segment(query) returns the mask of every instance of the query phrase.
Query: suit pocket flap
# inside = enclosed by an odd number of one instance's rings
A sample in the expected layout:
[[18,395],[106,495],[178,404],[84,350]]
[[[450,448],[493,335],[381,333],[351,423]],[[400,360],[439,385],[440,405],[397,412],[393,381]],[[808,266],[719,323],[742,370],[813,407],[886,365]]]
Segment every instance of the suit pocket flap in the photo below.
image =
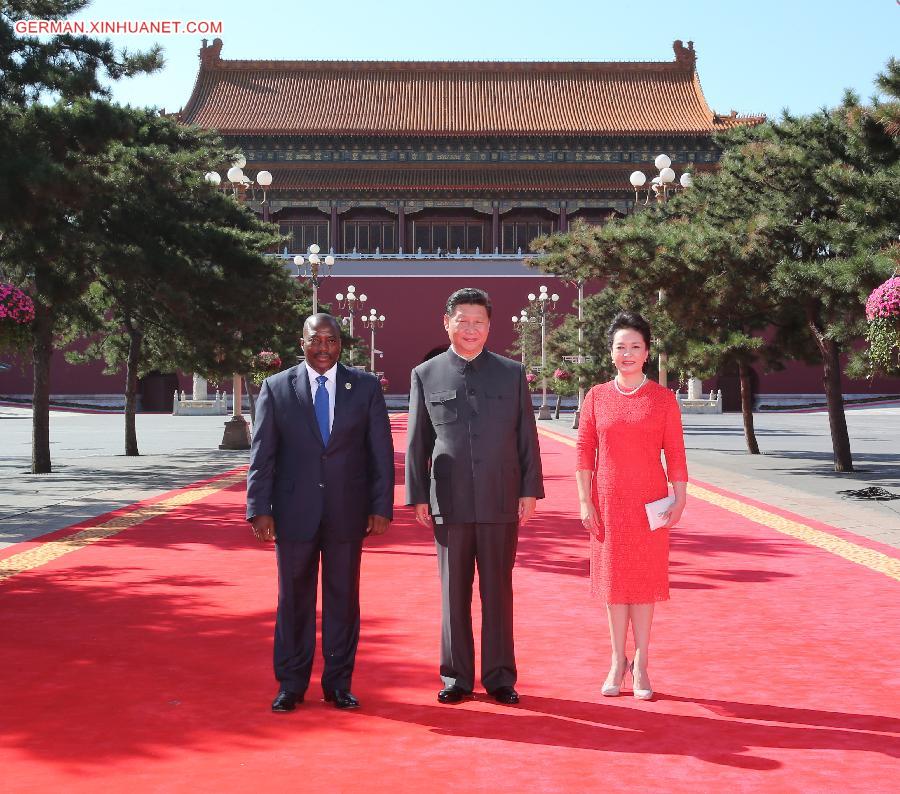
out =
[[457,394],[457,390],[453,389],[454,390],[448,390],[428,393],[428,401],[432,403],[442,403],[456,398]]

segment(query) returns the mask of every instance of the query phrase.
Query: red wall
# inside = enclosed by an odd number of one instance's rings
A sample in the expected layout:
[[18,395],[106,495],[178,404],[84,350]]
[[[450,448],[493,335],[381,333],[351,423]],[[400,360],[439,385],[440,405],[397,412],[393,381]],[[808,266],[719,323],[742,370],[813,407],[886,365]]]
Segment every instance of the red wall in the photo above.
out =
[[[449,277],[333,277],[325,279],[319,291],[320,301],[337,307],[334,297],[337,292],[345,293],[349,284],[355,285],[357,294],[367,294],[366,310],[373,308],[387,317],[385,327],[376,331],[376,347],[384,352],[384,357],[376,360],[376,369],[384,371],[390,382],[388,392],[398,394],[408,392],[410,372],[432,348],[448,343],[442,320],[446,299],[454,290],[466,285],[487,289],[493,303],[493,319],[488,348],[503,355],[515,339],[511,317],[526,306],[528,292],[537,293],[542,283],[561,296],[557,313],[574,312],[573,304],[577,296],[577,288],[545,276],[471,278]],[[101,363],[72,366],[65,363],[61,350],[54,354],[51,378],[52,394],[123,394],[123,374],[103,376]],[[784,371],[760,375],[760,393],[823,393],[821,367],[790,363]],[[859,381],[844,378],[844,393],[900,393],[900,379],[882,378]],[[31,374],[28,366],[24,372],[14,369],[0,373],[0,394],[31,394]],[[354,331],[357,336],[368,336],[357,315]],[[181,377],[181,388],[190,389],[188,378]]]
[[[524,277],[506,278],[461,279],[453,277],[407,278],[376,277],[328,278],[319,289],[319,302],[330,303],[337,312],[336,293],[346,293],[348,284],[354,284],[357,294],[367,294],[366,310],[373,308],[387,317],[384,328],[376,331],[376,348],[384,352],[384,357],[376,360],[376,369],[383,371],[390,382],[389,393],[408,393],[411,369],[422,361],[430,350],[449,341],[443,326],[443,317],[446,300],[453,291],[465,286],[479,287],[489,293],[493,306],[492,322],[488,348],[503,355],[516,339],[511,317],[527,305],[529,292],[537,293],[541,284],[547,286],[549,292],[560,294],[557,312],[571,311],[577,296],[577,289],[553,279]],[[369,337],[356,316],[354,335]]]

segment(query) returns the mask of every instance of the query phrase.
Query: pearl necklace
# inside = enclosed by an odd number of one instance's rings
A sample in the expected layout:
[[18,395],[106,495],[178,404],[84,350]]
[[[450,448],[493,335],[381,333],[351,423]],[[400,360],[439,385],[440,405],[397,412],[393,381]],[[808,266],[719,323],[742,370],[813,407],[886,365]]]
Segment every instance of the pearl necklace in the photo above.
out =
[[624,396],[629,396],[634,394],[647,382],[647,378],[646,374],[645,374],[640,384],[633,389],[626,391],[621,388],[618,383],[617,376],[614,380],[614,386],[617,391]]

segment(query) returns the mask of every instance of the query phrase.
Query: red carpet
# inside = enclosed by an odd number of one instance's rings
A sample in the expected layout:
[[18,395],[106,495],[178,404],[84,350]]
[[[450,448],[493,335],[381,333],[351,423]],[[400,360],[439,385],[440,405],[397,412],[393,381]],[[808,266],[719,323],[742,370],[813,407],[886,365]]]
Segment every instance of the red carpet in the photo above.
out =
[[[521,535],[516,577],[517,648],[522,706],[506,709],[483,698],[452,708],[436,703],[439,594],[432,540],[403,507],[387,536],[368,543],[363,565],[363,631],[354,686],[364,709],[342,714],[322,703],[316,690],[294,715],[272,715],[267,707],[276,690],[270,665],[275,587],[273,552],[255,545],[243,520],[243,488],[238,485],[70,553],[0,584],[0,789],[6,792],[355,791],[886,791],[900,771],[900,683],[897,627],[900,623],[900,581],[695,499],[672,541],[673,600],[658,607],[650,665],[657,701],[599,697],[608,657],[604,609],[588,597],[586,538],[576,515],[572,448],[541,437],[549,497]],[[402,419],[397,419],[396,449],[404,449]]]

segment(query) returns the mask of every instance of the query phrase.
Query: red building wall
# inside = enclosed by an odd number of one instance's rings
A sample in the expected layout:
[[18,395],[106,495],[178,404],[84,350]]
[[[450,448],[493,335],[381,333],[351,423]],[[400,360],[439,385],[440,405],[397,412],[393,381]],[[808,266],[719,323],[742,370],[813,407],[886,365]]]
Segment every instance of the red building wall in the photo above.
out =
[[[493,319],[488,348],[503,355],[516,339],[511,317],[527,305],[529,292],[537,293],[541,284],[546,284],[549,291],[559,293],[558,313],[573,312],[577,293],[576,287],[545,276],[488,277],[334,276],[324,280],[319,290],[320,303],[331,303],[337,312],[336,292],[345,293],[349,284],[354,284],[357,294],[367,294],[366,311],[373,308],[386,316],[385,327],[376,331],[376,348],[384,352],[383,358],[376,358],[376,369],[384,372],[390,382],[388,392],[400,395],[408,391],[410,372],[432,349],[448,342],[442,321],[446,299],[454,290],[464,286],[474,286],[487,290],[493,303]],[[99,362],[76,366],[66,364],[61,351],[54,354],[51,378],[52,394],[91,395],[98,394],[121,395],[124,388],[124,374],[104,375]],[[782,372],[760,373],[759,392],[767,394],[823,393],[821,368],[792,361]],[[846,394],[900,394],[900,378],[880,378],[859,381],[844,377],[843,381]],[[32,390],[30,365],[0,372],[0,395],[30,394]],[[354,334],[368,339],[368,332],[356,316]],[[182,389],[190,389],[189,379],[182,375],[179,382]],[[707,388],[717,385],[713,379],[705,384]],[[222,385],[230,391],[230,383]],[[360,359],[357,364],[369,363]]]

